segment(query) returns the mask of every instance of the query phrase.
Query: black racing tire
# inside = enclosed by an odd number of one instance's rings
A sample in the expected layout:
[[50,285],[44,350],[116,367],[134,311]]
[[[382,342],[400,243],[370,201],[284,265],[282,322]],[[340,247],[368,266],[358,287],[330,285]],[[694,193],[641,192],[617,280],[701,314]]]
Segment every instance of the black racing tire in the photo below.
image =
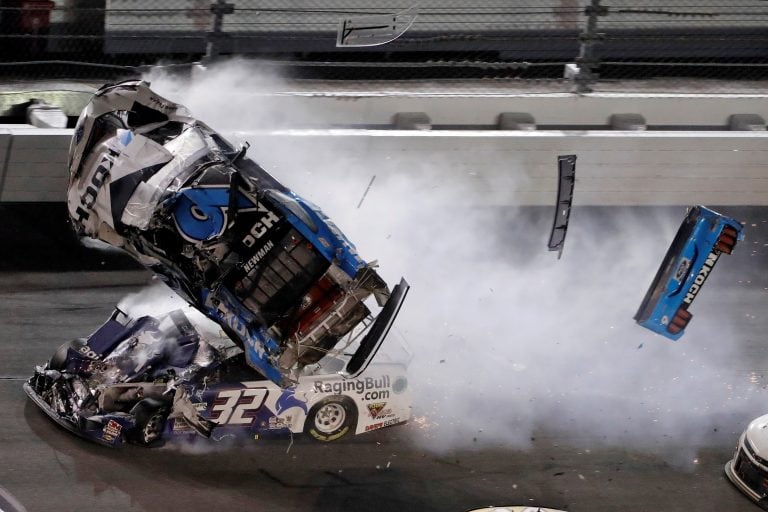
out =
[[63,343],[56,351],[50,359],[48,363],[48,368],[55,370],[63,370],[67,365],[69,354],[69,348],[78,353],[80,348],[87,345],[87,340],[84,338],[77,338],[71,341]]
[[139,445],[149,446],[160,442],[166,423],[169,413],[168,407],[162,406],[158,406],[149,403],[145,400],[138,403],[132,410],[135,420],[135,426],[130,432],[129,440]]
[[304,432],[316,440],[322,442],[336,441],[350,434],[354,434],[356,428],[358,415],[357,408],[353,400],[348,397],[340,395],[323,398],[311,408],[305,420]]

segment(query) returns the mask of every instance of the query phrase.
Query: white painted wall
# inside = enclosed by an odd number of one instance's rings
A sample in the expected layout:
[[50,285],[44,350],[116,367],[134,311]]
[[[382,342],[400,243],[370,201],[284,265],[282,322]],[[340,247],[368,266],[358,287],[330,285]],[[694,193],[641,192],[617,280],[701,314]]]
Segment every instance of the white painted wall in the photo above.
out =
[[425,112],[434,125],[496,125],[500,112],[525,112],[531,114],[538,125],[608,125],[610,116],[619,113],[635,113],[643,115],[649,125],[700,126],[726,126],[730,115],[746,113],[758,114],[768,121],[768,98],[763,94],[726,95],[704,94],[636,94],[602,93],[579,95],[568,93],[515,93],[499,88],[473,94],[457,92],[439,94],[406,90],[400,93],[388,92],[374,94],[366,90],[335,91],[331,95],[309,89],[292,91],[280,94],[261,94],[243,95],[239,100],[257,102],[264,110],[262,117],[274,125],[324,127],[330,125],[388,125],[396,112]]
[[4,128],[0,125],[0,201],[35,201],[48,202],[65,201],[67,181],[67,163],[69,142],[73,130],[41,129],[31,127],[23,128]]
[[[510,205],[548,205],[554,203],[557,186],[556,156],[571,153],[578,155],[574,205],[680,205],[689,204],[768,205],[768,132],[688,131],[619,132],[611,131],[545,131],[523,132],[499,131],[292,130],[240,133],[240,137],[253,143],[248,155],[301,193],[301,173],[339,165],[350,169],[350,179],[360,180],[360,191],[370,179],[372,166],[383,176],[437,170],[438,181],[445,180],[466,186],[466,203]],[[67,151],[72,131],[0,127],[0,201],[65,201]]]

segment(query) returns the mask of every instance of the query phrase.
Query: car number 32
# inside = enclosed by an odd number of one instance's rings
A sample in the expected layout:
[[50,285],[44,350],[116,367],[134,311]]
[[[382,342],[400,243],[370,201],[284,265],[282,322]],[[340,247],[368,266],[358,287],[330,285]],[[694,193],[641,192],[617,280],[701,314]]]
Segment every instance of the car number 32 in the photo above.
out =
[[262,407],[268,395],[268,391],[262,388],[238,389],[227,390],[218,392],[217,396],[211,409],[212,413],[210,419],[215,421],[220,425],[245,425],[253,423],[254,415],[248,415],[249,411],[254,413]]

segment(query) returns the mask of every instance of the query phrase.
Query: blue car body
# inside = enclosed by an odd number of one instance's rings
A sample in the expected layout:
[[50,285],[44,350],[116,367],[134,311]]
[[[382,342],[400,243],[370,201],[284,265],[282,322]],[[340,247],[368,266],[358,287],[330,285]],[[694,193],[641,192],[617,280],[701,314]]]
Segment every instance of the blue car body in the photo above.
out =
[[677,340],[683,335],[692,315],[688,310],[722,254],[730,254],[737,241],[744,239],[742,225],[736,220],[725,216],[703,206],[696,206],[691,209],[682,223],[661,265],[634,318],[640,325],[673,340]]
[[350,379],[360,374],[371,361],[396,318],[410,285],[402,278],[391,290],[372,265],[359,256],[354,245],[319,208],[292,191],[246,155],[248,146],[235,147],[212,128],[193,117],[185,107],[160,96],[143,81],[132,80],[100,88],[83,111],[74,130],[69,156],[68,208],[71,220],[79,235],[95,238],[124,250],[163,279],[176,292],[218,324],[243,350],[248,364],[281,387],[291,387],[303,368],[329,353],[343,353],[358,339],[358,349],[343,372]]

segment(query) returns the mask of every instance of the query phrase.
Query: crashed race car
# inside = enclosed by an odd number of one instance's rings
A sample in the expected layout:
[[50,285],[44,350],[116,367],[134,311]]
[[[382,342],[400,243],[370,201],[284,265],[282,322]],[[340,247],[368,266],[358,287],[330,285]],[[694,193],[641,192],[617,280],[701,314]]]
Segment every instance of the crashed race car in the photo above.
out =
[[768,425],[768,415],[763,415],[750,422],[744,433],[740,437],[733,458],[727,462],[724,469],[727,477],[739,490],[755,502],[764,510],[768,510],[768,437],[765,432]]
[[694,206],[687,214],[665,256],[634,318],[638,324],[673,340],[680,339],[693,315],[688,310],[722,254],[731,254],[737,242],[743,239],[743,226],[736,220],[725,216],[703,206]]
[[109,446],[117,446],[127,441],[150,446],[161,440],[194,440],[201,435],[216,440],[258,439],[303,432],[320,441],[334,441],[351,434],[359,434],[406,422],[410,415],[410,395],[404,364],[397,362],[377,362],[369,366],[363,377],[345,379],[336,372],[346,364],[343,356],[329,356],[304,369],[296,384],[288,388],[280,388],[245,363],[243,351],[224,335],[213,336],[194,325],[183,311],[177,310],[162,316],[133,319],[116,309],[110,319],[86,339],[80,338],[62,345],[46,364],[37,367],[33,376],[24,385],[25,392],[45,413],[61,426],[81,437]]
[[[101,88],[80,115],[69,151],[68,211],[78,234],[98,239],[125,250],[158,275],[182,297],[220,325],[245,352],[246,362],[282,388],[294,384],[303,367],[331,353],[341,353],[356,341],[357,349],[341,373],[352,379],[367,367],[392,325],[410,287],[403,278],[391,291],[373,267],[359,256],[354,246],[319,208],[289,190],[246,155],[247,144],[236,149],[213,129],[193,118],[187,108],[160,97],[143,81],[129,81]],[[374,317],[367,299],[374,297],[380,312]]]

